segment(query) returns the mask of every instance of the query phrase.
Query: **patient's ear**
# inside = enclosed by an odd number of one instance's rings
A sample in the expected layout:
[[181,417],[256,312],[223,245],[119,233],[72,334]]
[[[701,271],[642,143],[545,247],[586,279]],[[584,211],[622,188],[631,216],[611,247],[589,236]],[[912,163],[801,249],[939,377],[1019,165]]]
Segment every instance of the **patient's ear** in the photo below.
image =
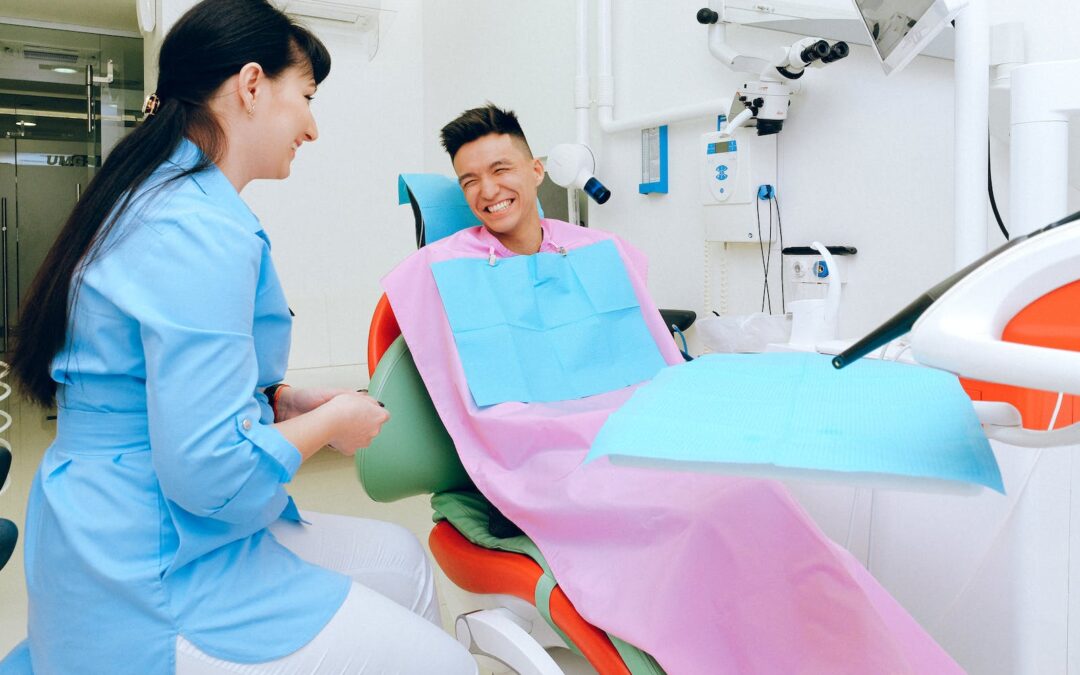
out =
[[534,157],[533,162],[533,168],[536,179],[535,185],[538,187],[543,181],[545,173],[545,170],[542,161]]

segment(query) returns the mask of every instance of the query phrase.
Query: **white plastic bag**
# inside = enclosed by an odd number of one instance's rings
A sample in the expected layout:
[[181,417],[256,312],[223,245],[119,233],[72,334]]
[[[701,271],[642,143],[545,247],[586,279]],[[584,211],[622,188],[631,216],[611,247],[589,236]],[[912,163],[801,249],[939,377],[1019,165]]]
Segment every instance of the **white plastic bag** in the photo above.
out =
[[751,315],[716,316],[699,319],[695,325],[703,345],[711,352],[733,352],[750,353],[763,352],[767,344],[788,342],[791,334],[791,314],[771,315],[763,313],[756,313]]

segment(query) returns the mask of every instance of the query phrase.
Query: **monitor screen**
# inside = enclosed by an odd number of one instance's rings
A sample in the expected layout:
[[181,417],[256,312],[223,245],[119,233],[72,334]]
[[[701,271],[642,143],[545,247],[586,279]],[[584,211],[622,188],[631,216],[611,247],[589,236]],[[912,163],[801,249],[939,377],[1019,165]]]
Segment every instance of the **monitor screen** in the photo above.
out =
[[870,35],[871,41],[887,73],[896,72],[909,62],[949,23],[966,1],[962,0],[853,0]]

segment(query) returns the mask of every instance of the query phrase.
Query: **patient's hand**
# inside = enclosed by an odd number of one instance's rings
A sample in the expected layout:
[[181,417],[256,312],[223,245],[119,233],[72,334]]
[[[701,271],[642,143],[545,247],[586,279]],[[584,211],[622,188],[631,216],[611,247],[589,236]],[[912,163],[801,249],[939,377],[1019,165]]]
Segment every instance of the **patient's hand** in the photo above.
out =
[[334,410],[337,423],[335,432],[328,445],[347,456],[353,456],[358,449],[367,447],[380,431],[383,424],[389,419],[390,415],[380,403],[364,393],[346,391],[334,396],[324,405]]
[[311,411],[328,402],[336,396],[349,392],[352,390],[340,388],[302,388],[286,387],[279,390],[277,406],[277,418],[280,422]]

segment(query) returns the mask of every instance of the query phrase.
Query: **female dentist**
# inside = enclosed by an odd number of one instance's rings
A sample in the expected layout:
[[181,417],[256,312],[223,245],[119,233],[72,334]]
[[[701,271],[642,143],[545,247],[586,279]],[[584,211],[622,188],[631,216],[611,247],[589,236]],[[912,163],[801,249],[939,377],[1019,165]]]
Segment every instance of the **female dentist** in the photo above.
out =
[[58,432],[36,475],[29,502],[26,529],[26,577],[30,602],[28,637],[0,668],[47,673],[449,673],[476,673],[476,661],[440,628],[430,565],[416,538],[396,525],[305,512],[303,521],[284,487],[303,461],[328,444],[348,456],[369,443],[389,416],[374,399],[356,392],[276,388],[286,369],[291,319],[262,227],[237,194],[253,179],[285,178],[298,148],[319,135],[308,103],[330,68],[330,56],[318,39],[263,0],[205,0],[183,15],[161,46],[158,91],[148,100],[146,121],[117,145],[76,206],[31,289],[13,364],[22,391],[39,404],[58,403]]

